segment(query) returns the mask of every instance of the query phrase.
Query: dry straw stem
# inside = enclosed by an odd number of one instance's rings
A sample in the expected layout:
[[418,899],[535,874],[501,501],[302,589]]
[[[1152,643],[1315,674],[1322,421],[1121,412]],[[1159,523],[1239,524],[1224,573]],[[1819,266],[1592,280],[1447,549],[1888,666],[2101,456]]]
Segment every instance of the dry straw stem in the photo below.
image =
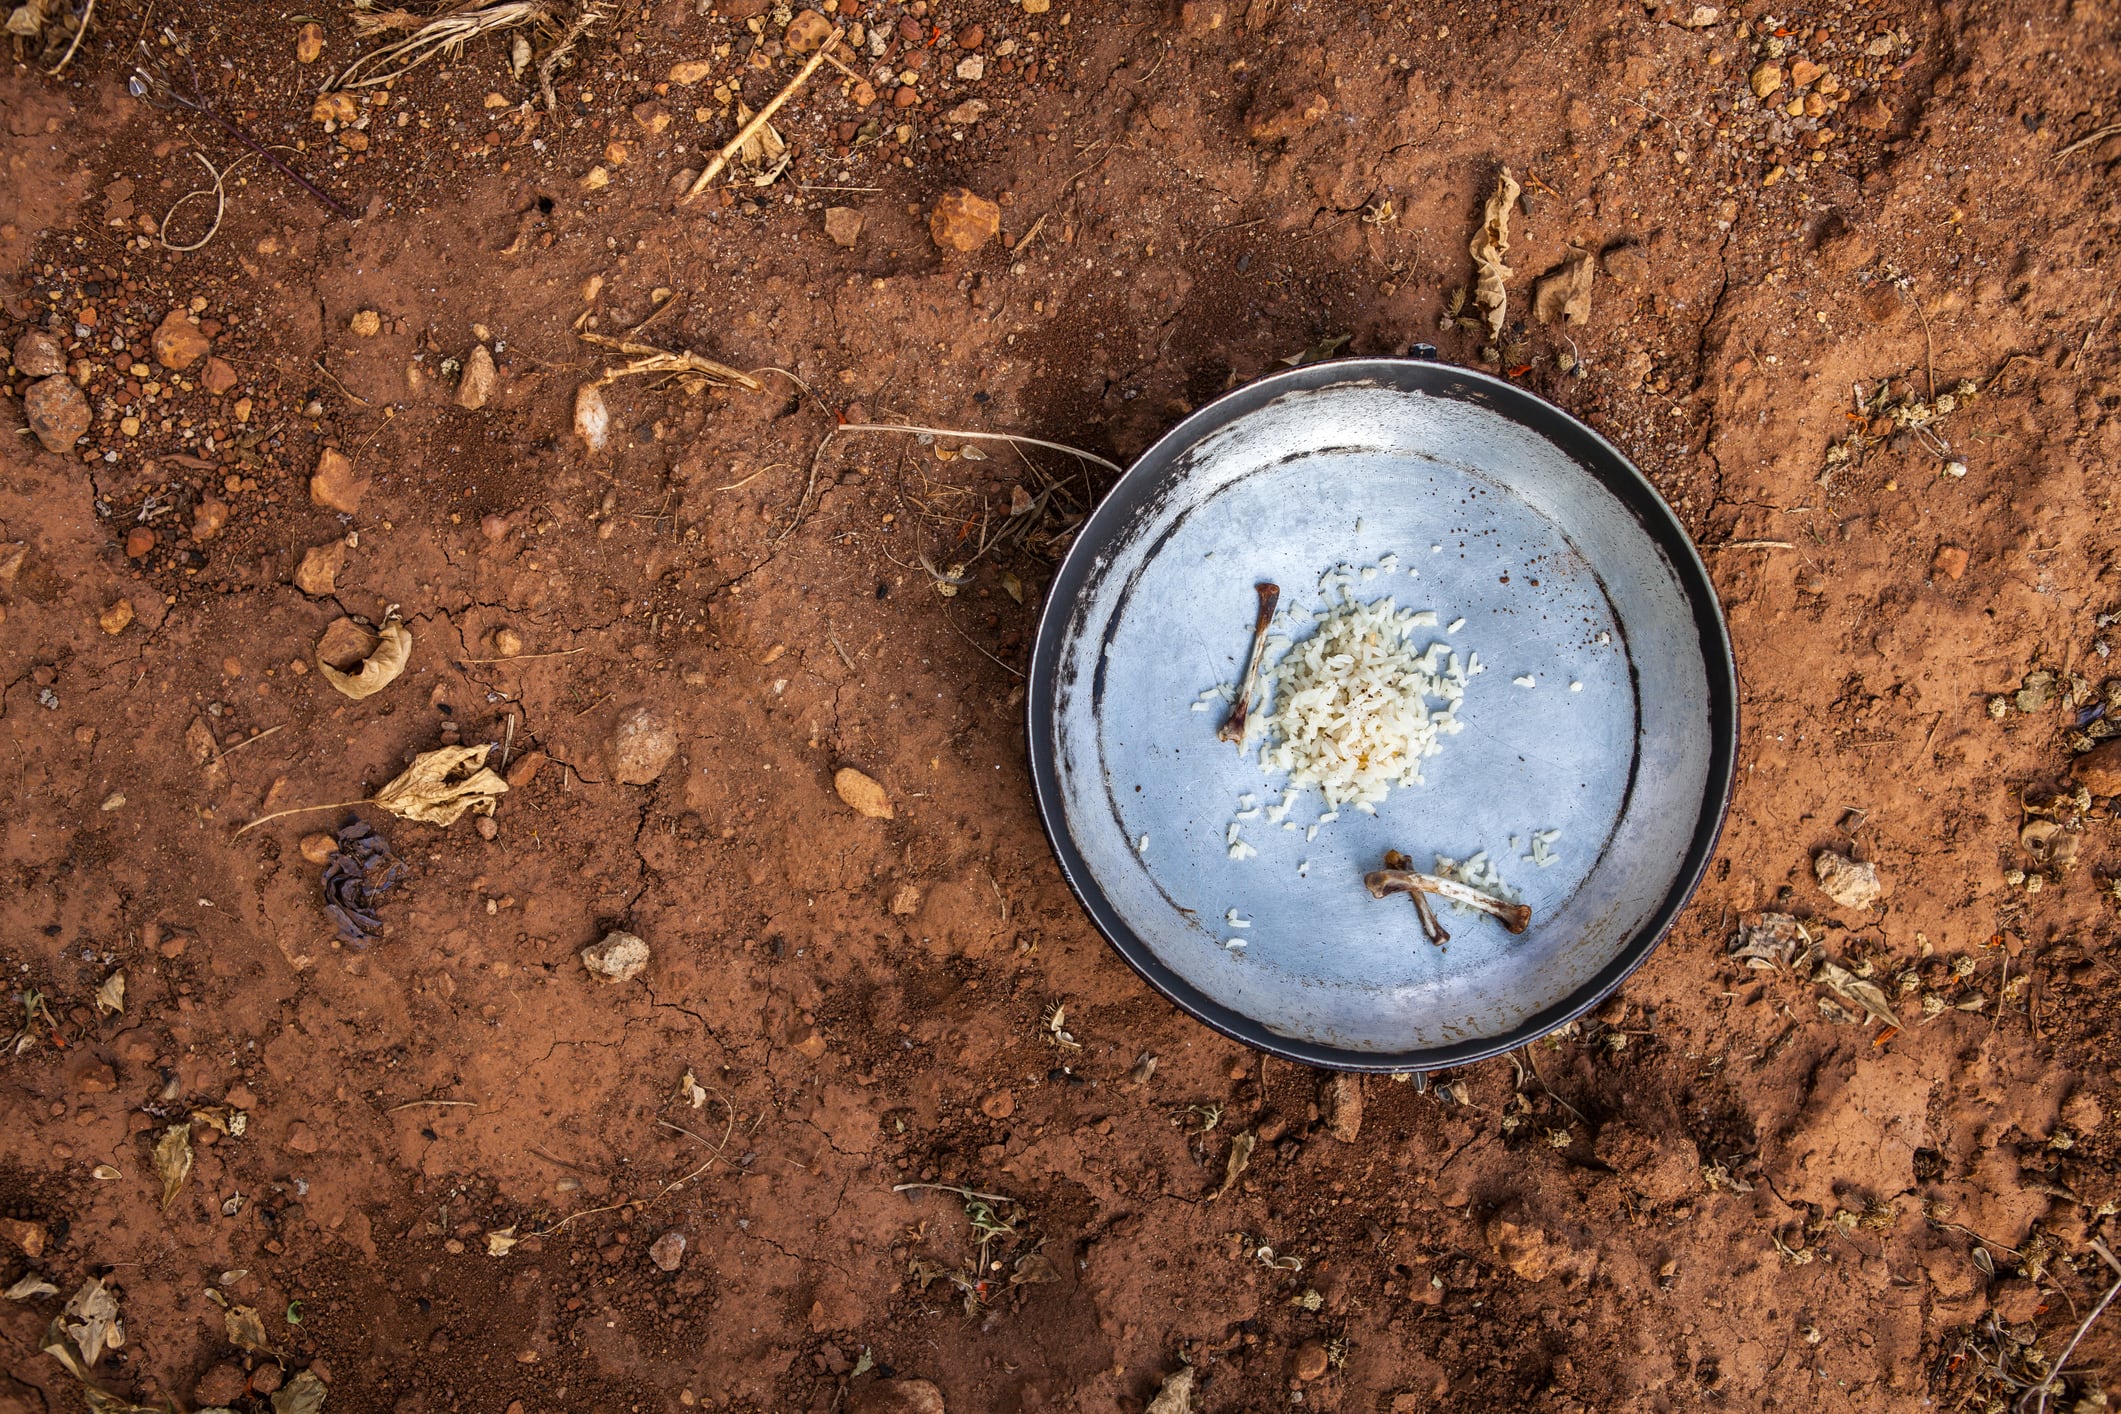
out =
[[789,82],[739,129],[735,136],[722,148],[680,200],[682,205],[691,203],[709,186],[747,142],[766,126],[782,106],[793,97],[823,64],[844,33],[843,28],[835,27],[828,38]]
[[398,78],[441,54],[454,58],[468,41],[484,33],[531,26],[551,29],[557,17],[553,0],[459,0],[441,13],[423,21],[406,10],[394,10],[377,14],[363,10],[356,13],[355,26],[363,36],[410,28],[408,35],[358,58],[330,79],[323,91],[379,85]]
[[96,0],[87,0],[86,6],[67,49],[52,69],[47,71],[49,76],[57,77],[69,66],[87,33],[94,16]]
[[594,386],[604,386],[622,377],[655,373],[696,374],[723,385],[741,387],[751,391],[763,391],[763,385],[748,373],[689,352],[675,352],[640,343],[585,332],[578,335],[583,341],[629,356],[634,361],[622,367],[607,370],[596,380]]
[[2121,123],[2103,125],[2061,149],[2049,161],[2059,162],[2079,151],[2116,134],[2121,134]]

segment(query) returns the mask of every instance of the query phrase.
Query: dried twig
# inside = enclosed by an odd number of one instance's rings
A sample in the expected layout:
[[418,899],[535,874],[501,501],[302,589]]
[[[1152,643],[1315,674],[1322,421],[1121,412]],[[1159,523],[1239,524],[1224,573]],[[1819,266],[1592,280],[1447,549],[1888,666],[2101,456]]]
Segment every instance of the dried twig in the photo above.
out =
[[2101,1299],[2085,1317],[2040,1384],[2018,1400],[2018,1408],[2024,1409],[2028,1400],[2033,1400],[2031,1407],[2033,1414],[2046,1414],[2050,1394],[2077,1346],[2099,1317],[2121,1292],[2121,1263],[2101,1241],[2094,1239],[2091,1243],[2092,1248],[2117,1274],[2117,1279],[2109,1285]]
[[2050,162],[2059,162],[2079,151],[2121,131],[2121,123],[2103,125],[2059,150],[2050,158]]
[[[323,91],[373,86],[391,81],[439,56],[455,57],[469,40],[482,34],[527,26],[550,30],[557,16],[551,0],[473,0],[458,4],[421,23],[408,34],[358,58],[328,80]],[[356,16],[356,24],[364,36],[403,26],[399,11],[376,17]],[[584,15],[596,15],[594,5]]]
[[737,386],[752,391],[763,391],[763,384],[743,371],[687,351],[672,351],[641,343],[585,332],[578,335],[583,341],[627,355],[633,361],[622,367],[607,370],[595,381],[599,387],[623,377],[654,373],[695,374],[727,386]]
[[941,437],[1002,441],[1022,446],[1034,446],[1070,455],[1096,464],[1118,474],[1124,474],[1125,468],[1102,456],[1068,445],[1023,435],[889,423],[853,423],[837,427],[831,435],[888,432],[917,434]]
[[259,740],[269,737],[284,729],[287,724],[282,723],[265,729],[216,753],[215,760],[224,760],[236,751]]
[[461,665],[481,665],[507,663],[570,656],[589,651],[590,645],[565,650],[520,654],[511,657],[465,658],[457,660]]
[[894,1185],[892,1191],[900,1193],[915,1190],[933,1190],[949,1192],[970,1200],[1019,1204],[1019,1200],[1005,1195],[982,1193],[951,1185],[938,1183],[915,1182]]
[[66,69],[74,57],[87,33],[95,13],[96,0],[87,0],[86,6],[67,49],[53,68],[47,71],[49,77],[57,77]]
[[680,204],[690,204],[708,187],[746,143],[767,126],[773,116],[814,74],[823,64],[844,33],[842,28],[836,26],[820,48],[787,84],[740,128],[736,134],[717,154],[680,200]]

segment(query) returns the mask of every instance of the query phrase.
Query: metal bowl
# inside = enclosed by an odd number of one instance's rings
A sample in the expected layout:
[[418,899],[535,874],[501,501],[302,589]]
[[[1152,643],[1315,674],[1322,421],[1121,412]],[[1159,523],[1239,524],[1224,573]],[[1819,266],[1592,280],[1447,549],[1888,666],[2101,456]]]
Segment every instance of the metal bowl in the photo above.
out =
[[[1680,524],[1639,471],[1595,432],[1536,396],[1482,373],[1419,360],[1350,360],[1301,368],[1250,384],[1188,417],[1138,460],[1082,528],[1053,583],[1035,644],[1028,701],[1031,768],[1043,820],[1065,876],[1100,931],[1141,975],[1186,1011],[1237,1040],[1298,1062],[1352,1070],[1421,1071],[1491,1056],[1541,1035],[1594,1006],[1650,954],[1689,898],[1710,859],[1732,788],[1737,721],[1734,659],[1711,582]],[[1424,784],[1394,789],[1374,817],[1348,810],[1311,839],[1258,819],[1243,827],[1258,856],[1231,860],[1225,834],[1245,795],[1275,803],[1280,782],[1215,735],[1226,709],[1192,710],[1203,688],[1239,681],[1261,580],[1282,585],[1284,608],[1321,609],[1320,576],[1338,566],[1375,567],[1389,552],[1399,565],[1350,591],[1466,621],[1461,631],[1428,630],[1489,665],[1465,692],[1461,732],[1424,764]],[[1441,950],[1423,939],[1407,899],[1372,900],[1361,882],[1391,848],[1427,864],[1486,850],[1533,911],[1529,932],[1513,937],[1487,917],[1443,914],[1453,940]],[[1545,868],[1525,858],[1534,831],[1560,830]],[[1324,807],[1314,790],[1287,817],[1306,827]],[[1252,925],[1240,934],[1225,921],[1232,908]]]

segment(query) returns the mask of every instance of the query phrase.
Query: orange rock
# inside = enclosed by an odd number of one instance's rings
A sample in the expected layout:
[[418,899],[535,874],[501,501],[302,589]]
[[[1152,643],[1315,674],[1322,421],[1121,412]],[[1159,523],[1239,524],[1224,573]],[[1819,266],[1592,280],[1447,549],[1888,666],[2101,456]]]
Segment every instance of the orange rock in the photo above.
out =
[[348,514],[356,513],[361,500],[369,486],[368,479],[355,476],[350,460],[335,449],[326,448],[320,454],[310,485],[311,498],[316,504]]
[[210,349],[209,340],[184,309],[174,309],[167,314],[151,337],[151,346],[155,357],[164,367],[173,371],[182,371],[206,356]]
[[947,250],[968,252],[978,249],[997,234],[1000,228],[1000,209],[998,205],[963,188],[951,188],[937,201],[930,218],[931,235],[937,245]]
[[1968,552],[1963,548],[1953,545],[1944,545],[1937,550],[1931,565],[1932,575],[1940,575],[1956,581],[1962,578],[1967,568],[1969,560]]
[[784,47],[791,53],[804,54],[817,50],[830,38],[833,28],[832,23],[814,9],[804,9],[793,18],[783,36]]
[[2070,770],[2073,779],[2095,796],[2104,797],[2121,795],[2121,737],[2103,742],[2073,760]]
[[209,394],[218,395],[225,394],[236,386],[238,378],[232,366],[219,356],[209,356],[201,378],[201,384]]

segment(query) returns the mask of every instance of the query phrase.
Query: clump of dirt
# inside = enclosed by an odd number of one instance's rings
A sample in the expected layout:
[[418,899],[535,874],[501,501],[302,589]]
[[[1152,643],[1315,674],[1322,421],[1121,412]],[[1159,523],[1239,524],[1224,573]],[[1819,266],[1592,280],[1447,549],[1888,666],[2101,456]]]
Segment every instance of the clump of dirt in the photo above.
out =
[[[103,0],[18,39],[0,76],[0,324],[9,435],[0,446],[0,736],[5,754],[0,1288],[8,1388],[58,1409],[83,1397],[330,1408],[1141,1409],[1544,1407],[1914,1407],[2086,1406],[2121,1350],[2112,1313],[2069,1344],[2114,1277],[2113,854],[2102,742],[2121,529],[2098,475],[2121,451],[2112,270],[2121,34],[2102,7],[1579,8],[1221,0],[1069,7],[1040,0],[622,0],[551,6],[373,86],[325,82],[388,42],[381,11]],[[1743,780],[1707,884],[1621,1000],[1510,1057],[1412,1082],[1330,1082],[1242,1051],[1176,1013],[1111,955],[1072,901],[1029,802],[1021,725],[1029,642],[1055,561],[1126,460],[1219,392],[1306,358],[1401,354],[1429,340],[1561,403],[1637,460],[1695,535],[1725,603],[1745,686]],[[377,908],[371,838],[304,843],[304,805],[360,801],[438,751],[477,751],[493,778],[468,825],[376,817],[401,875]],[[314,658],[332,623],[384,624],[397,604],[410,647],[371,696],[342,696]],[[123,1343],[43,1354],[53,1322],[92,1281],[122,1313]],[[1509,246],[1501,300],[1471,302],[1469,241],[1493,216]],[[607,987],[581,955],[616,931],[653,940],[653,965]],[[723,171],[699,174],[808,65],[811,75]],[[1729,951],[1766,914],[1763,962]]]

